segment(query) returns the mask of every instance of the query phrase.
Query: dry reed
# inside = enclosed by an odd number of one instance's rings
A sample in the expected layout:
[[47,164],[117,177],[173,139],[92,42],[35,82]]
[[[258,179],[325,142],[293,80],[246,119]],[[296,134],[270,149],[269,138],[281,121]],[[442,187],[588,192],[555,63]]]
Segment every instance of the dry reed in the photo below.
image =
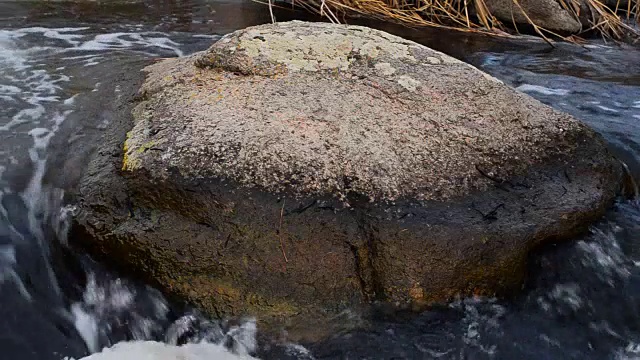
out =
[[[484,0],[288,0],[292,6],[302,8],[328,18],[331,22],[338,23],[340,18],[353,14],[359,14],[372,18],[388,20],[415,27],[424,26],[471,32],[476,32],[500,36],[508,36],[520,33],[515,21],[505,23],[497,19],[490,11]],[[607,6],[603,0],[555,0],[577,19],[584,18],[582,3],[586,4],[591,13],[581,33],[594,32],[601,34],[605,39],[619,40],[640,39],[640,31],[637,26],[640,22],[640,0],[617,1],[614,6]],[[574,35],[563,36],[536,24],[526,13],[518,0],[512,0],[514,8],[522,11],[530,26],[535,32],[549,42],[554,38],[559,38],[576,43],[580,39]],[[273,0],[268,0],[270,8]]]

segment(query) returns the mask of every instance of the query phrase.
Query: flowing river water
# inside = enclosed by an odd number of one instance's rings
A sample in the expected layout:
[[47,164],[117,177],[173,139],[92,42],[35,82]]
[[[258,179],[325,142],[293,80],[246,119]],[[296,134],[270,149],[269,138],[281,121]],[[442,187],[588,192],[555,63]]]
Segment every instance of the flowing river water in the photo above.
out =
[[[74,210],[64,195],[77,182],[95,139],[110,121],[109,116],[88,116],[96,101],[111,101],[101,96],[123,67],[137,66],[152,59],[185,55],[206,48],[219,36],[238,28],[271,21],[264,5],[243,1],[190,1],[84,2],[68,3],[0,0],[0,359],[80,359],[116,343],[115,349],[88,358],[103,359],[360,359],[640,359],[640,204],[633,200],[620,200],[586,235],[570,243],[547,246],[532,257],[528,282],[520,295],[511,299],[465,299],[418,315],[378,314],[367,329],[340,334],[318,343],[294,344],[260,335],[252,318],[237,322],[206,318],[196,311],[168,301],[158,291],[103,266],[67,244],[69,222]],[[636,179],[640,179],[640,47],[592,41],[584,46],[561,44],[553,48],[536,39],[498,40],[464,34],[410,29],[376,23],[381,28],[422,43],[473,64],[547,104],[573,114],[602,134]],[[299,13],[282,10],[275,12],[279,20],[307,17]]]

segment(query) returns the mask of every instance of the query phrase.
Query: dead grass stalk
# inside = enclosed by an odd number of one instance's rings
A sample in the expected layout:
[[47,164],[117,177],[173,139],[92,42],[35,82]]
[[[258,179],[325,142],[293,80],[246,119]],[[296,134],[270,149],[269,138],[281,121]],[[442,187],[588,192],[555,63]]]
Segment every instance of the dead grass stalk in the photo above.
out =
[[[290,0],[293,6],[308,10],[328,18],[332,23],[340,23],[340,18],[353,14],[359,14],[372,18],[396,22],[414,27],[423,26],[489,34],[497,36],[509,36],[520,33],[514,19],[507,26],[492,14],[486,2],[491,0]],[[637,25],[640,24],[640,0],[619,0],[613,5],[605,4],[605,0],[556,0],[577,19],[585,19],[585,8],[590,12],[582,33],[596,31],[607,39],[618,41],[640,38],[640,32]],[[558,38],[573,42],[577,42],[576,36],[562,36],[537,24],[525,11],[519,0],[513,0],[513,9],[519,9],[537,34],[550,42],[552,38]],[[269,7],[273,7],[272,0],[268,0]],[[255,0],[261,2],[265,0]]]

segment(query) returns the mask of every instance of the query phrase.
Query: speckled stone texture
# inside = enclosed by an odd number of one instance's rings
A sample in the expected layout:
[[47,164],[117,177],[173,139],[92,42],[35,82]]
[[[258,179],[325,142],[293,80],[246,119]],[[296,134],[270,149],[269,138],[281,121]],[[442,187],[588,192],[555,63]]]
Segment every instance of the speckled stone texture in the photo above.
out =
[[[258,186],[274,193],[288,191],[302,195],[332,195],[344,198],[350,191],[367,196],[373,201],[409,197],[421,200],[440,200],[462,195],[491,184],[474,167],[479,166],[498,177],[508,177],[547,157],[563,155],[575,147],[573,136],[584,129],[576,120],[541,104],[467,64],[422,46],[372,29],[321,24],[303,25],[295,22],[251,29],[226,36],[205,52],[188,58],[166,61],[148,68],[148,79],[141,91],[148,99],[136,107],[135,125],[126,144],[128,150],[125,168],[131,170],[141,166],[162,177],[171,167],[190,178],[224,177],[248,186]],[[163,151],[143,151],[150,146]]]
[[528,253],[542,243],[571,238],[599,218],[614,199],[621,183],[621,168],[598,135],[578,121],[512,89],[474,67],[410,41],[364,27],[314,23],[292,22],[248,28],[225,36],[207,50],[184,58],[164,60],[145,69],[146,77],[133,101],[121,103],[121,118],[113,123],[81,184],[74,233],[86,247],[161,287],[164,291],[219,316],[257,315],[261,329],[272,331],[287,330],[291,339],[318,339],[340,328],[363,325],[363,315],[372,303],[417,310],[462,295],[504,295],[521,287]]

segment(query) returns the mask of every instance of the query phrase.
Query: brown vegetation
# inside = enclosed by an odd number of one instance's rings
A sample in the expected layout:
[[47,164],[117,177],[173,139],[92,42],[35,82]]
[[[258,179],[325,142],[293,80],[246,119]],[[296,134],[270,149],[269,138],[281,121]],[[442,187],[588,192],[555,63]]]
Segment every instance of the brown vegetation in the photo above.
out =
[[[502,22],[492,14],[484,0],[290,0],[293,7],[298,7],[317,13],[338,24],[344,16],[358,14],[378,19],[395,21],[410,26],[425,26],[452,29],[462,31],[483,33],[500,36],[508,36],[518,34],[520,30],[515,22]],[[601,34],[604,38],[619,41],[637,40],[640,36],[640,31],[637,26],[640,22],[640,0],[557,0],[561,7],[569,12],[583,23],[583,28],[580,34],[591,33]],[[526,13],[518,0],[512,0],[514,8],[523,12],[533,30],[548,41],[552,38],[560,38],[570,41],[579,41],[575,34],[558,34],[535,23]],[[275,0],[255,0],[273,6]]]

